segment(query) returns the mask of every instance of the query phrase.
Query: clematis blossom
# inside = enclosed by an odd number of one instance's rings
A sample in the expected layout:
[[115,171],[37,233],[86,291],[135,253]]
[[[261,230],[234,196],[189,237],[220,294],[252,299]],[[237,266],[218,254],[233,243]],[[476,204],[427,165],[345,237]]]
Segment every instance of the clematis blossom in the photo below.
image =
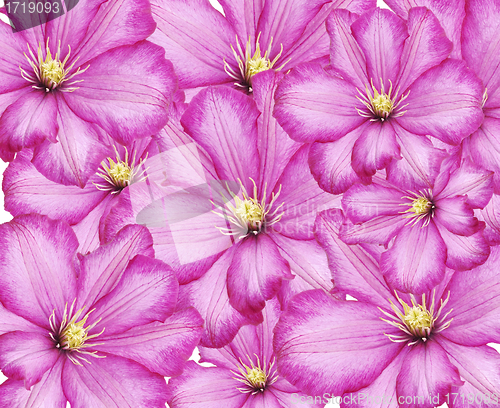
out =
[[[193,98],[181,120],[186,132],[200,147],[198,157],[185,153],[186,162],[171,175],[167,166],[157,169],[168,172],[163,177],[166,186],[181,183],[180,175],[185,179],[196,180],[190,173],[198,174],[198,183],[172,194],[159,196],[147,186],[148,180],[133,186],[131,200],[123,196],[105,219],[105,233],[111,237],[114,230],[128,223],[139,223],[148,226],[154,238],[156,256],[174,267],[181,285],[182,304],[194,306],[207,321],[201,343],[205,347],[222,347],[232,340],[242,325],[261,322],[261,312],[267,301],[277,295],[283,283],[297,275],[302,278],[300,285],[331,291],[332,285],[324,252],[314,240],[313,227],[317,210],[339,206],[338,198],[322,191],[312,177],[307,164],[308,146],[302,146],[289,138],[272,116],[274,90],[282,74],[269,71],[255,77],[253,98],[228,87],[208,87]],[[180,164],[174,156],[176,150],[168,150],[165,155]],[[298,289],[293,287],[283,295],[283,299]]]
[[430,184],[436,176],[444,156],[442,151],[434,146],[427,134],[447,144],[456,145],[481,125],[483,118],[481,107],[482,99],[482,84],[463,61],[448,58],[453,47],[433,13],[426,8],[417,7],[410,10],[406,22],[387,9],[374,9],[359,16],[344,10],[334,10],[326,22],[331,41],[330,64],[327,68],[312,62],[299,65],[288,74],[277,89],[275,115],[279,123],[293,139],[302,142],[316,142],[311,149],[309,161],[313,175],[323,189],[335,194],[343,193],[353,184],[359,182],[368,184],[377,170],[386,169],[388,179],[406,183],[404,188],[412,188],[424,174]]
[[455,270],[467,270],[485,262],[490,252],[489,246],[483,235],[485,223],[478,221],[473,212],[473,208],[484,208],[491,199],[493,192],[491,177],[492,173],[466,160],[457,169],[458,163],[452,168],[443,166],[432,188],[423,187],[418,190],[406,190],[375,176],[370,186],[356,185],[352,187],[343,195],[342,206],[348,219],[341,228],[340,236],[346,243],[354,244],[363,242],[381,244],[391,247],[381,255],[381,271],[391,286],[400,291],[418,294],[428,291],[443,279],[445,272],[445,266]]
[[[401,408],[406,407],[431,408],[446,403],[453,408],[493,406],[497,404],[500,388],[499,353],[486,344],[499,341],[498,312],[498,266],[500,252],[496,246],[486,264],[470,271],[454,274],[449,269],[443,282],[420,295],[398,293],[390,291],[380,274],[376,260],[358,245],[348,245],[342,242],[335,233],[340,228],[341,218],[338,211],[327,211],[318,215],[317,236],[331,260],[342,264],[344,268],[339,271],[342,289],[356,297],[359,301],[340,301],[319,290],[303,292],[294,298],[276,326],[274,344],[280,373],[291,383],[313,396],[328,392],[343,396],[341,406]],[[471,404],[469,395],[475,395],[475,401]],[[335,280],[338,271],[332,270]]]
[[151,237],[144,227],[130,226],[121,231],[114,241],[84,257],[76,257],[78,244],[75,234],[65,222],[52,220],[45,216],[31,214],[16,217],[10,222],[0,226],[0,369],[9,379],[0,386],[0,405],[15,408],[30,406],[45,406],[53,408],[65,408],[67,401],[75,408],[102,407],[165,407],[167,392],[164,376],[178,376],[200,338],[203,321],[193,308],[181,310],[177,306],[178,283],[171,268],[153,257]]
[[[222,406],[229,406],[233,408],[248,408],[258,406],[263,406],[271,408],[297,408],[307,401],[307,395],[301,392],[278,374],[275,357],[272,346],[273,330],[281,314],[280,305],[276,298],[268,303],[263,311],[264,319],[262,323],[256,326],[251,325],[243,326],[230,344],[222,348],[214,349],[200,347],[201,362],[210,363],[216,367],[204,367],[193,362],[188,363],[182,375],[169,381],[169,406],[173,408],[214,408]],[[323,407],[324,403],[313,403],[307,406]],[[208,388],[212,389],[210,393],[206,393]]]
[[238,88],[252,92],[252,77],[256,74],[270,69],[286,71],[301,62],[323,59],[328,55],[329,40],[324,27],[325,20],[333,8],[347,8],[352,11],[359,13],[376,6],[374,0],[270,0],[256,2],[244,0],[221,0],[222,14],[211,6],[208,0],[152,0],[152,12],[158,27],[150,39],[165,49],[167,58],[174,63],[179,80],[180,89],[189,89],[218,84],[233,84]]
[[106,144],[107,134],[122,145],[128,145],[135,139],[157,133],[167,122],[167,110],[176,86],[176,80],[171,63],[165,60],[164,52],[160,47],[145,40],[155,29],[148,0],[128,1],[80,0],[77,6],[62,16],[39,26],[14,33],[8,24],[0,23],[0,73],[0,157],[7,162],[13,160],[15,153],[25,148],[34,148],[32,162],[41,173],[54,182],[83,187],[91,175],[95,173],[100,163],[110,153]]

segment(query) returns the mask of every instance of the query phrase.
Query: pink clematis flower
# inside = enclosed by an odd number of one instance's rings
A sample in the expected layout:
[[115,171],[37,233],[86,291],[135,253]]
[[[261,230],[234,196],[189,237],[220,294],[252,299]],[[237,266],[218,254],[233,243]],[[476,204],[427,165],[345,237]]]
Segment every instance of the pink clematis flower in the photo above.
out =
[[77,6],[63,16],[36,27],[15,33],[8,24],[0,23],[0,73],[0,158],[11,162],[15,153],[25,148],[34,148],[33,163],[41,173],[54,182],[83,187],[91,175],[95,173],[100,163],[108,154],[104,132],[123,145],[128,145],[135,139],[157,133],[167,122],[167,109],[176,86],[176,80],[171,63],[165,60],[163,49],[145,40],[154,30],[155,24],[150,13],[150,6],[148,0],[126,1],[81,0]]
[[322,188],[335,194],[343,193],[356,182],[368,183],[377,170],[387,168],[387,179],[406,183],[404,188],[412,188],[423,173],[433,183],[443,156],[441,151],[435,148],[427,135],[432,136],[447,144],[456,145],[480,126],[483,119],[481,108],[482,86],[477,77],[468,69],[463,61],[448,59],[452,46],[435,16],[426,7],[411,8],[407,23],[389,10],[375,9],[358,16],[345,10],[334,10],[326,22],[331,41],[330,65],[327,69],[315,63],[302,64],[290,72],[277,89],[275,115],[278,121],[293,139],[302,142],[316,142],[311,149],[309,161],[314,176]]
[[422,188],[418,190],[405,190],[396,184],[391,184],[377,177],[370,186],[355,185],[343,195],[342,205],[348,219],[341,228],[340,235],[345,242],[352,244],[364,242],[391,245],[390,249],[381,255],[381,271],[391,286],[400,291],[418,294],[428,291],[443,279],[446,266],[455,270],[467,270],[485,262],[490,252],[489,246],[482,233],[485,225],[474,217],[473,208],[485,208],[492,196],[492,173],[481,168],[466,160],[460,167],[453,169],[443,166],[432,188]]
[[[483,265],[473,270],[454,274],[449,270],[443,282],[422,295],[404,294],[389,291],[379,271],[376,260],[357,245],[348,245],[339,240],[335,233],[341,221],[338,212],[329,211],[319,214],[316,235],[327,251],[329,258],[344,266],[340,273],[348,284],[342,288],[356,297],[359,301],[340,301],[319,290],[303,292],[294,298],[276,326],[274,344],[280,374],[293,384],[311,395],[321,395],[327,391],[343,397],[341,407],[431,408],[446,403],[453,408],[490,407],[498,404],[500,389],[500,354],[486,344],[500,341],[500,328],[498,323],[499,271],[500,249],[495,247],[489,260]],[[335,280],[338,271],[332,270]],[[471,404],[470,395],[474,395],[475,399]]]
[[[204,367],[192,362],[188,363],[182,375],[169,381],[170,393],[168,403],[171,408],[217,408],[221,406],[235,408],[249,408],[259,406],[270,408],[297,408],[303,405],[303,401],[307,401],[307,396],[279,375],[277,371],[276,361],[272,345],[273,331],[281,313],[279,302],[275,298],[268,303],[263,311],[264,319],[262,323],[256,326],[248,325],[241,328],[231,343],[223,348],[215,349],[200,347],[201,361],[211,363],[216,367]],[[323,407],[324,403],[313,403],[309,405],[316,408]]]
[[[200,181],[173,194],[157,195],[146,183],[134,185],[130,197],[122,196],[105,221],[105,233],[111,236],[114,230],[127,223],[138,223],[148,226],[153,236],[156,256],[174,267],[181,285],[183,304],[195,306],[206,320],[205,329],[201,344],[208,347],[222,347],[232,340],[242,325],[262,321],[261,311],[267,301],[277,295],[284,282],[299,274],[305,286],[333,290],[325,253],[314,240],[313,227],[317,211],[340,204],[337,198],[321,190],[311,175],[307,164],[308,146],[298,144],[289,138],[272,116],[274,90],[282,74],[269,71],[255,77],[253,98],[228,87],[208,87],[194,97],[181,120],[186,131],[200,146],[196,154],[188,151],[184,157],[187,163],[170,174],[166,166],[160,169],[166,174],[152,179],[162,178],[167,186],[182,185],[187,179]],[[174,155],[177,149],[164,152],[166,161],[182,164]],[[293,287],[283,295],[283,300],[298,288]]]
[[360,13],[376,6],[374,0],[269,0],[256,2],[243,0],[220,0],[224,15],[211,6],[208,0],[152,0],[152,12],[158,27],[150,40],[165,48],[166,57],[174,63],[179,79],[180,89],[198,88],[202,86],[233,83],[237,88],[252,91],[252,78],[255,74],[270,69],[286,71],[301,62],[323,59],[328,55],[329,40],[324,27],[325,20],[333,8],[347,8],[352,11]]
[[38,215],[24,215],[0,226],[0,368],[9,379],[0,386],[0,405],[15,408],[30,406],[65,408],[67,400],[75,408],[165,407],[167,392],[164,376],[179,375],[200,338],[202,323],[199,313],[192,309],[179,310],[177,306],[178,283],[171,268],[162,262],[151,258],[153,254],[151,237],[144,227],[132,226],[123,229],[111,243],[84,257],[75,256],[78,244],[75,234],[66,223]]

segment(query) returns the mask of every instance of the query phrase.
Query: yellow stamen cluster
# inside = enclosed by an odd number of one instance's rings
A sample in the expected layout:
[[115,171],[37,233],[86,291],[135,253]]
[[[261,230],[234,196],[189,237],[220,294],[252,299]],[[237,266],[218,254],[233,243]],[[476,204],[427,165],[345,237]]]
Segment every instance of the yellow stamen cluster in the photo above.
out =
[[424,190],[417,193],[410,192],[411,196],[403,196],[402,199],[406,199],[410,200],[410,202],[399,204],[405,206],[411,207],[405,211],[399,212],[402,214],[409,214],[404,217],[411,219],[407,225],[414,225],[420,221],[421,219],[425,219],[422,225],[422,227],[429,225],[430,221],[434,217],[434,213],[435,207],[432,201],[432,190]]
[[75,365],[82,365],[79,360],[91,363],[81,354],[91,356],[97,358],[103,358],[105,357],[96,355],[97,351],[89,352],[84,349],[95,346],[99,344],[89,344],[88,341],[101,335],[104,331],[104,329],[99,333],[91,335],[87,334],[99,323],[100,319],[85,327],[88,318],[95,309],[90,310],[83,318],[79,320],[85,308],[80,309],[73,314],[74,307],[76,300],[75,298],[68,313],[66,304],[60,325],[57,325],[56,320],[55,309],[48,320],[51,328],[50,336],[56,344],[57,349],[68,351],[67,356]]
[[241,366],[238,366],[239,373],[232,372],[237,377],[232,377],[246,386],[244,387],[237,387],[238,390],[243,393],[250,393],[254,395],[260,392],[264,392],[266,388],[276,382],[278,378],[277,372],[273,368],[275,363],[274,359],[267,370],[265,363],[263,368],[261,366],[259,357],[255,355],[257,362],[256,366],[251,359],[247,356],[250,362],[250,366],[245,365],[240,359]]
[[[108,183],[104,184],[93,184],[100,190],[105,191],[109,191],[113,194],[117,193],[134,182],[146,180],[145,174],[145,169],[139,173],[139,169],[143,162],[141,158],[138,168],[135,168],[133,164],[129,164],[128,150],[125,147],[125,160],[121,160],[120,154],[115,146],[116,161],[111,158],[107,158],[108,162],[104,161],[101,163],[101,167],[97,173],[98,176],[104,179]],[[135,162],[135,153],[132,161]]]
[[79,67],[72,75],[71,72],[78,58],[66,69],[66,65],[70,57],[71,51],[70,45],[68,48],[68,53],[62,62],[60,58],[61,52],[60,48],[61,44],[59,40],[58,48],[54,58],[52,55],[49,46],[49,39],[47,39],[45,50],[45,58],[43,58],[43,52],[41,44],[39,44],[36,58],[28,43],[29,57],[24,54],[33,70],[33,74],[29,74],[22,68],[20,68],[22,77],[33,84],[32,87],[47,92],[58,89],[64,92],[72,92],[79,88],[70,86],[83,81],[81,80],[67,82],[76,76],[86,71],[89,66],[82,70]]
[[[281,56],[283,49],[282,44],[279,54],[272,60],[270,59],[270,55],[272,47],[272,37],[266,52],[262,56],[260,45],[260,32],[255,43],[255,51],[252,56],[252,41],[250,36],[245,46],[245,50],[244,52],[241,46],[238,37],[236,37],[236,43],[237,51],[230,45],[239,68],[239,72],[236,72],[224,59],[224,68],[227,74],[232,78],[236,80],[235,85],[242,88],[247,88],[249,92],[252,92],[252,77],[256,74],[273,68]],[[284,67],[288,61],[285,61],[280,67],[275,69],[278,71]]]
[[418,304],[413,294],[410,294],[411,306],[398,297],[397,291],[395,294],[396,298],[402,307],[403,311],[399,308],[390,300],[391,307],[394,313],[394,316],[380,308],[378,309],[392,320],[380,319],[405,332],[401,335],[385,334],[392,342],[408,342],[408,345],[412,345],[420,341],[426,342],[432,333],[438,333],[444,330],[450,326],[452,319],[444,323],[444,321],[452,310],[449,310],[444,316],[440,318],[442,310],[446,305],[450,296],[450,292],[444,302],[441,298],[441,303],[437,312],[434,311],[435,304],[434,303],[435,292],[433,293],[431,308],[427,308],[425,294],[422,295],[422,302]]
[[391,81],[389,79],[390,87],[387,93],[385,91],[384,81],[381,79],[381,85],[380,92],[374,85],[372,80],[370,88],[367,84],[365,88],[365,93],[362,93],[358,88],[357,90],[360,95],[355,97],[368,109],[364,110],[357,108],[356,109],[361,116],[368,118],[372,121],[384,121],[391,117],[398,117],[403,115],[406,111],[401,110],[409,104],[400,106],[401,102],[407,98],[409,94],[399,96],[399,87],[393,95],[393,86]]
[[[253,197],[250,197],[242,183],[239,179],[242,195],[242,199],[230,190],[229,186],[226,187],[234,201],[234,206],[230,204],[228,199],[222,194],[223,200],[226,204],[227,209],[221,205],[217,205],[213,200],[212,203],[217,209],[212,211],[223,218],[231,224],[230,228],[222,227],[216,227],[225,235],[238,235],[240,239],[252,234],[256,235],[261,232],[264,226],[268,227],[280,221],[284,212],[277,213],[284,204],[284,202],[271,212],[274,203],[280,194],[281,188],[276,194],[272,193],[270,202],[266,204],[264,201],[259,201],[257,187],[253,179],[250,179],[254,185],[253,193]],[[266,194],[266,189],[265,187],[263,196],[265,201]]]

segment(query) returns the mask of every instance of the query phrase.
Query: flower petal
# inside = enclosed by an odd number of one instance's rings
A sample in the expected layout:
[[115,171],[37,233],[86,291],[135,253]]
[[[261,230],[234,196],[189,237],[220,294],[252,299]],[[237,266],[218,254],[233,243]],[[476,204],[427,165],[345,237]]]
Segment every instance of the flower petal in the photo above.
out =
[[[173,62],[179,79],[179,85],[181,89],[233,82],[232,78],[224,71],[224,61],[238,71],[238,66],[230,47],[231,43],[236,50],[236,32],[226,19],[205,0],[188,1],[182,0],[152,0],[152,14],[159,27],[149,39],[165,49],[167,59]],[[239,39],[244,45],[249,37],[244,37]]]
[[143,366],[131,360],[109,354],[102,358],[93,358],[90,364],[85,363],[80,366],[75,365],[68,359],[65,364],[62,376],[62,381],[64,392],[73,408],[158,408],[164,408],[167,398],[167,389],[165,379],[158,374],[153,373]]
[[361,135],[355,142],[352,153],[352,167],[360,177],[369,177],[374,175],[377,170],[385,169],[392,161],[401,159],[399,146],[396,139],[396,135],[393,127],[390,122],[381,123],[377,122],[372,122],[366,127]]
[[58,125],[56,120],[57,110],[57,101],[53,94],[42,91],[34,91],[28,88],[22,96],[5,110],[0,118],[0,139],[8,139],[9,143],[9,149],[12,151],[19,151],[25,148],[30,148],[40,144],[46,139],[55,142],[58,131]]
[[2,352],[0,356],[0,366],[4,375],[16,380],[24,380],[25,389],[29,390],[31,386],[39,382],[47,371],[54,366],[59,357],[60,353],[56,348],[54,341],[50,339],[46,333],[14,331],[0,336],[0,345]]
[[255,104],[249,97],[238,91],[225,87],[207,88],[196,95],[191,102],[181,121],[187,133],[207,151],[213,160],[218,175],[221,180],[240,180],[248,191],[252,191],[252,184],[248,177],[258,180],[259,156],[257,149],[257,118],[260,113]]
[[[441,405],[446,402],[445,395],[451,393],[451,386],[460,386],[462,383],[457,369],[449,360],[445,351],[436,341],[430,341],[425,343],[420,342],[412,347],[411,351],[408,354],[397,378],[397,384],[396,388],[398,396],[417,396],[417,400],[418,406],[422,408],[431,408]],[[405,402],[399,404],[403,408],[409,408],[417,405],[413,402],[407,403],[406,397]],[[431,401],[429,396],[438,396],[439,402]]]
[[452,233],[465,236],[469,236],[477,232],[481,229],[481,225],[475,217],[472,208],[468,205],[466,197],[458,196],[458,197],[439,199],[434,202],[436,207],[434,221],[442,225]]
[[88,180],[96,171],[102,160],[109,155],[109,149],[99,139],[99,131],[94,124],[87,122],[76,116],[66,103],[65,96],[58,94],[58,109],[57,122],[59,129],[57,137],[59,143],[52,143],[47,140],[35,148],[32,162],[41,174],[53,182],[69,185],[77,185],[83,188]]
[[98,190],[91,184],[82,189],[75,186],[66,186],[50,181],[39,173],[30,161],[30,156],[23,153],[18,154],[16,158],[7,168],[4,173],[3,189],[5,196],[5,209],[15,216],[34,212],[43,214],[55,219],[63,219],[70,224],[79,222],[103,199],[106,193]]
[[246,401],[253,398],[250,394],[244,394],[237,389],[240,383],[234,379],[234,375],[228,368],[208,367],[202,367],[191,360],[187,365],[185,370],[182,376],[169,380],[169,386],[171,386],[168,404],[173,408],[219,408],[223,406],[235,408],[242,408],[247,405]]
[[366,61],[365,56],[359,46],[351,32],[351,25],[359,16],[346,10],[334,9],[331,13],[327,20],[326,25],[331,41],[330,52],[330,58],[332,70],[356,85],[359,89],[363,89],[369,82],[366,70]]
[[400,291],[420,294],[430,290],[444,278],[445,269],[444,264],[446,259],[447,247],[436,225],[431,221],[426,227],[422,227],[418,224],[413,226],[406,225],[398,234],[394,244],[389,250],[382,254],[381,261],[381,269],[390,286]]
[[475,131],[481,124],[483,120],[483,115],[481,107],[483,90],[480,80],[468,69],[463,61],[448,59],[439,65],[430,69],[420,76],[409,88],[409,97],[403,102],[407,105],[405,114],[397,119],[398,123],[411,133],[422,135],[430,135],[437,138],[446,143],[453,145],[459,144],[463,138]]
[[409,10],[408,19],[408,26],[409,36],[404,45],[404,49],[401,58],[402,64],[395,86],[400,88],[403,93],[422,73],[439,64],[448,57],[453,48],[451,41],[447,38],[443,29],[432,11],[424,7],[415,7]]
[[483,235],[484,224],[479,223],[480,231],[469,236],[456,235],[447,229],[436,223],[441,236],[446,246],[447,250],[446,266],[455,270],[467,270],[484,263],[487,259],[490,253],[490,248]]
[[0,225],[0,285],[3,289],[0,293],[0,300],[7,309],[44,328],[49,328],[49,318],[54,309],[62,310],[65,304],[73,301],[76,295],[76,283],[75,258],[78,242],[71,228],[64,221],[55,221],[40,215],[31,214],[17,217],[10,222]]
[[46,333],[46,329],[43,329],[20,316],[12,312],[7,309],[0,303],[0,335],[10,332],[14,331],[18,331],[33,332],[40,331]]
[[351,28],[353,35],[364,54],[366,58],[367,71],[368,77],[375,84],[379,84],[381,80],[385,86],[389,87],[389,80],[394,81],[398,74],[403,51],[404,42],[408,35],[407,27],[403,20],[389,10],[385,9],[376,8],[371,11],[366,12],[357,20],[352,24]]
[[[321,290],[305,291],[293,298],[275,329],[274,346],[276,351],[279,371],[286,379],[309,395],[321,395],[327,391],[337,395],[365,387],[377,378],[384,369],[397,355],[403,347],[388,340],[383,333],[387,333],[387,324],[379,319],[380,312],[375,306],[358,302],[337,301]],[[358,330],[362,325],[363,331]]]
[[262,314],[258,313],[254,315],[244,315],[239,312],[230,305],[227,290],[227,271],[231,264],[235,245],[222,255],[202,277],[186,285],[180,286],[180,297],[184,299],[183,306],[193,306],[198,310],[205,321],[204,331],[199,345],[206,347],[222,347],[232,341],[241,326],[252,323],[256,324],[262,321]]
[[396,123],[393,124],[396,134],[396,142],[400,146],[401,152],[402,160],[394,160],[387,166],[387,178],[390,182],[399,186],[400,188],[415,191],[433,186],[436,178],[439,173],[441,164],[447,154],[444,150],[436,148],[428,138],[424,136],[418,136],[407,131]]
[[10,379],[4,382],[0,387],[0,405],[15,408],[35,407],[46,408],[65,408],[67,404],[67,399],[63,392],[63,388],[61,382],[61,374],[65,359],[60,357],[51,369],[47,370],[42,378],[38,383],[34,385],[30,391],[26,390],[24,385],[24,381],[18,381]]
[[353,130],[365,122],[366,118],[361,117],[355,109],[364,107],[356,98],[357,92],[354,86],[348,82],[330,75],[317,63],[304,63],[297,67],[287,74],[276,90],[276,104],[274,113],[279,123],[294,140],[306,143],[316,141],[324,142],[337,140]]
[[280,289],[282,280],[293,278],[288,262],[282,257],[274,241],[266,234],[260,234],[256,236],[249,236],[243,239],[239,245],[235,246],[233,258],[227,272],[227,290],[231,306],[243,314],[251,314],[259,312],[264,308],[266,300],[273,298]]
[[[185,365],[199,341],[202,331],[203,320],[195,309],[189,308],[176,313],[166,319],[164,323],[155,322],[145,325],[137,326],[123,333],[108,336],[106,331],[99,338],[100,346],[95,346],[97,350],[113,354],[133,360],[143,365],[153,372],[170,377],[180,375]],[[149,346],[144,347],[145,343]]]
[[138,327],[156,321],[163,321],[174,312],[177,303],[178,283],[173,272],[169,266],[158,260],[138,255],[131,260],[114,289],[91,306],[97,310],[91,315],[92,321],[99,321],[95,327],[94,331],[99,332],[105,328],[106,337],[121,333],[134,327]]
[[81,273],[78,282],[78,304],[79,308],[86,306],[90,307],[116,287],[121,277],[129,262],[138,254],[149,256],[154,256],[151,236],[145,227],[135,225],[131,225],[122,229],[117,235],[113,241],[106,245],[99,248],[82,259],[82,264]]
[[167,123],[167,112],[176,85],[172,64],[164,59],[163,50],[158,46],[148,42],[141,42],[133,45],[118,47],[101,55],[90,61],[90,67],[77,78],[83,82],[79,82],[77,91],[65,94],[65,99],[69,106],[80,118],[99,125],[110,135],[121,144],[128,145],[136,138],[146,137],[156,133]]
[[355,143],[364,128],[364,125],[338,140],[330,143],[315,143],[310,147],[309,163],[313,176],[323,190],[333,194],[339,194],[343,193],[350,187],[357,182],[368,184],[371,178],[360,177],[354,170],[351,165],[352,150]]

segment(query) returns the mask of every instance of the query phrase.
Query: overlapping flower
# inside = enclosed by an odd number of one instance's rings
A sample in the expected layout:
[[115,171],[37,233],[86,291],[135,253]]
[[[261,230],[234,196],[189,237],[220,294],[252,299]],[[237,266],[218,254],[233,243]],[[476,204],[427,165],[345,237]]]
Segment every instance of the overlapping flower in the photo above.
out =
[[[500,125],[499,105],[500,53],[500,2],[496,0],[386,0],[390,9],[377,7],[373,0],[221,0],[217,10],[208,0],[80,0],[61,16],[17,32],[0,23],[0,158],[10,162],[2,180],[6,208],[15,218],[0,226],[0,368],[7,379],[0,387],[0,407],[94,408],[189,407],[263,408],[322,407],[335,400],[341,407],[430,408],[446,404],[451,408],[488,408],[500,405],[500,356],[491,343],[500,343]],[[187,361],[198,346],[202,363]]]

